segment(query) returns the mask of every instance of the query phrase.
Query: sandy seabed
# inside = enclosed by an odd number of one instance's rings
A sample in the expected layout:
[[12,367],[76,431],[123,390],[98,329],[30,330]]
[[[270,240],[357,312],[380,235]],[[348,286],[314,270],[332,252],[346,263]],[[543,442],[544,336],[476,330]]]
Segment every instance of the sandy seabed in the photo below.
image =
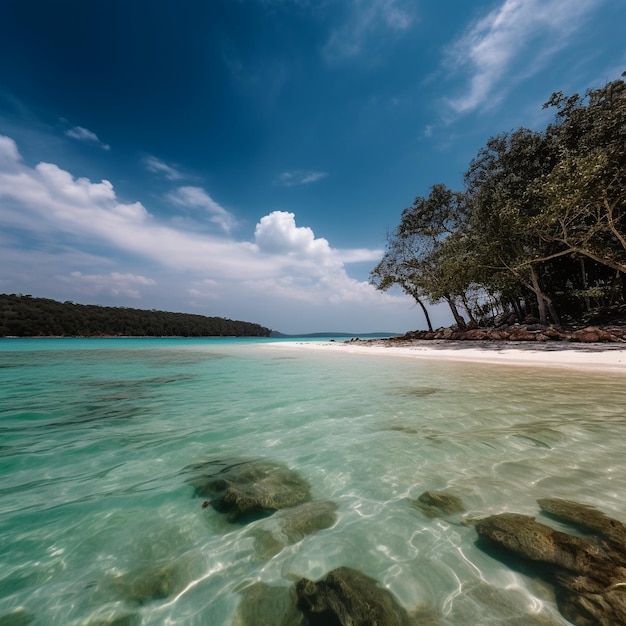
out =
[[626,374],[626,344],[605,343],[589,344],[576,344],[560,342],[533,343],[432,340],[351,340],[347,341],[314,341],[292,342],[265,344],[271,347],[382,356],[484,363],[491,364],[537,366],[582,369]]

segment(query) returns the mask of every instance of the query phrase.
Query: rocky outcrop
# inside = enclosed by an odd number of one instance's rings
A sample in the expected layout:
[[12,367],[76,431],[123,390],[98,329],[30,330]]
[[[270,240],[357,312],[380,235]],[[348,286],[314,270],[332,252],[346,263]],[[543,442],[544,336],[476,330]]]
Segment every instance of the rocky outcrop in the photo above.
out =
[[195,496],[210,497],[207,503],[220,513],[225,513],[230,522],[245,522],[254,517],[270,514],[278,510],[310,500],[310,484],[296,472],[280,464],[265,460],[233,459],[220,459],[195,464],[184,469],[195,475],[187,481],[195,487]]
[[400,337],[393,338],[387,341],[426,340],[486,341],[540,342],[557,341],[580,343],[599,343],[614,342],[621,343],[626,342],[626,326],[617,325],[604,327],[592,326],[575,329],[560,328],[533,323],[531,324],[505,324],[498,326],[460,330],[451,328],[443,328],[432,331],[412,331]]
[[626,528],[622,523],[587,505],[559,499],[543,499],[538,501],[541,508],[552,516],[574,525],[586,534],[581,537],[559,531],[538,522],[533,517],[511,513],[504,513],[479,520],[476,524],[477,533],[482,540],[506,549],[520,557],[529,564],[536,573],[548,579],[555,587],[559,609],[565,618],[578,626],[604,626],[626,624]]

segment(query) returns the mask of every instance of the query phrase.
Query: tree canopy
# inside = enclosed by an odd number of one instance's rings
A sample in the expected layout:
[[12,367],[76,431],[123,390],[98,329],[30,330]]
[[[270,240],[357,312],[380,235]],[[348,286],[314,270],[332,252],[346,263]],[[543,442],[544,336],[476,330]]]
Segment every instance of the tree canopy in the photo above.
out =
[[522,128],[490,138],[471,161],[464,176],[464,189],[456,192],[441,184],[433,185],[428,196],[415,198],[413,204],[402,212],[399,226],[389,235],[384,256],[370,274],[370,282],[382,291],[397,286],[413,297],[427,314],[425,303],[447,302],[460,329],[469,323],[487,323],[499,313],[512,312],[521,320],[534,315],[544,324],[578,320],[592,309],[625,302],[626,258],[626,83],[620,78],[583,95],[554,93],[543,107],[556,109],[554,120],[542,132]]
[[179,336],[192,337],[215,336],[247,336],[262,337],[270,335],[271,330],[258,324],[215,317],[208,317],[200,315],[128,308],[77,304],[70,302],[61,303],[54,300],[14,294],[0,294],[0,336]]

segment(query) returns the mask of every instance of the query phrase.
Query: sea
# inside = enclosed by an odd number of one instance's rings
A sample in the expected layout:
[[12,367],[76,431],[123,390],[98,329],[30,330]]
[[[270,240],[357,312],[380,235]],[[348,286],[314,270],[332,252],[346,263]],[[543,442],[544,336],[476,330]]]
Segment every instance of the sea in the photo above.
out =
[[[567,369],[451,362],[301,349],[297,340],[148,338],[6,339],[0,340],[0,625],[88,626],[184,625],[287,626],[288,599],[296,580],[319,580],[340,566],[360,571],[391,593],[399,605],[428,625],[565,625],[550,585],[480,546],[472,520],[507,510],[526,514],[559,528],[540,513],[537,498],[559,497],[589,504],[626,523],[626,387],[623,376]],[[197,472],[251,462],[284,468],[309,486],[311,499],[328,507],[321,523],[301,524],[294,532],[279,513],[233,521],[196,490]],[[452,511],[433,511],[418,499],[431,491],[447,494],[463,505]]]

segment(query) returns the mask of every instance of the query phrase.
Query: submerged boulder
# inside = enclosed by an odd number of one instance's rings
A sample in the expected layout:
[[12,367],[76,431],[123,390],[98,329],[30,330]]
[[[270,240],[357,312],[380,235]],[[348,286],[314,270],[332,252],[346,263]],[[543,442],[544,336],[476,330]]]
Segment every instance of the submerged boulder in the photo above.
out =
[[121,597],[127,601],[140,604],[169,597],[181,591],[189,583],[186,573],[186,569],[182,567],[180,562],[173,561],[140,568],[130,571],[117,574],[108,581],[109,587]]
[[430,518],[439,517],[467,512],[461,499],[454,495],[445,492],[427,491],[418,496],[417,500],[408,499],[412,506],[420,510],[426,516]]
[[234,618],[233,626],[306,626],[304,615],[297,609],[295,594],[292,587],[278,586],[273,586],[259,581],[238,590],[243,598],[237,607]]
[[296,472],[280,464],[265,460],[220,459],[194,465],[185,469],[196,474],[188,482],[195,486],[195,495],[210,498],[208,502],[218,512],[225,513],[230,521],[246,522],[252,515],[263,515],[310,500],[310,484]]
[[608,516],[591,506],[567,500],[555,498],[546,498],[537,500],[539,507],[546,513],[572,524],[589,533],[596,533],[610,541],[615,549],[626,552],[626,525]]
[[538,522],[533,517],[509,513],[495,515],[479,520],[476,524],[477,533],[481,539],[510,551],[523,559],[535,573],[547,579],[554,585],[559,609],[563,616],[578,626],[603,626],[626,624],[626,551],[623,539],[626,527],[620,522],[589,506],[564,500],[545,499],[539,501],[541,508],[549,514],[567,522],[573,523],[587,532],[588,536],[580,537],[556,530]]
[[23,608],[19,607],[6,614],[0,615],[0,626],[25,626],[35,620],[34,616]]
[[313,534],[334,524],[337,519],[336,511],[337,505],[331,501],[311,501],[278,512],[271,519],[271,525],[253,530],[252,534],[255,538],[255,548],[258,556],[263,559],[271,558],[285,547],[301,541],[305,536]]
[[377,581],[356,570],[346,567],[340,567],[330,572],[322,581],[314,582],[305,578],[298,581],[295,587],[298,608],[305,614],[311,626],[416,626],[421,622],[410,616],[389,591],[379,586]]

